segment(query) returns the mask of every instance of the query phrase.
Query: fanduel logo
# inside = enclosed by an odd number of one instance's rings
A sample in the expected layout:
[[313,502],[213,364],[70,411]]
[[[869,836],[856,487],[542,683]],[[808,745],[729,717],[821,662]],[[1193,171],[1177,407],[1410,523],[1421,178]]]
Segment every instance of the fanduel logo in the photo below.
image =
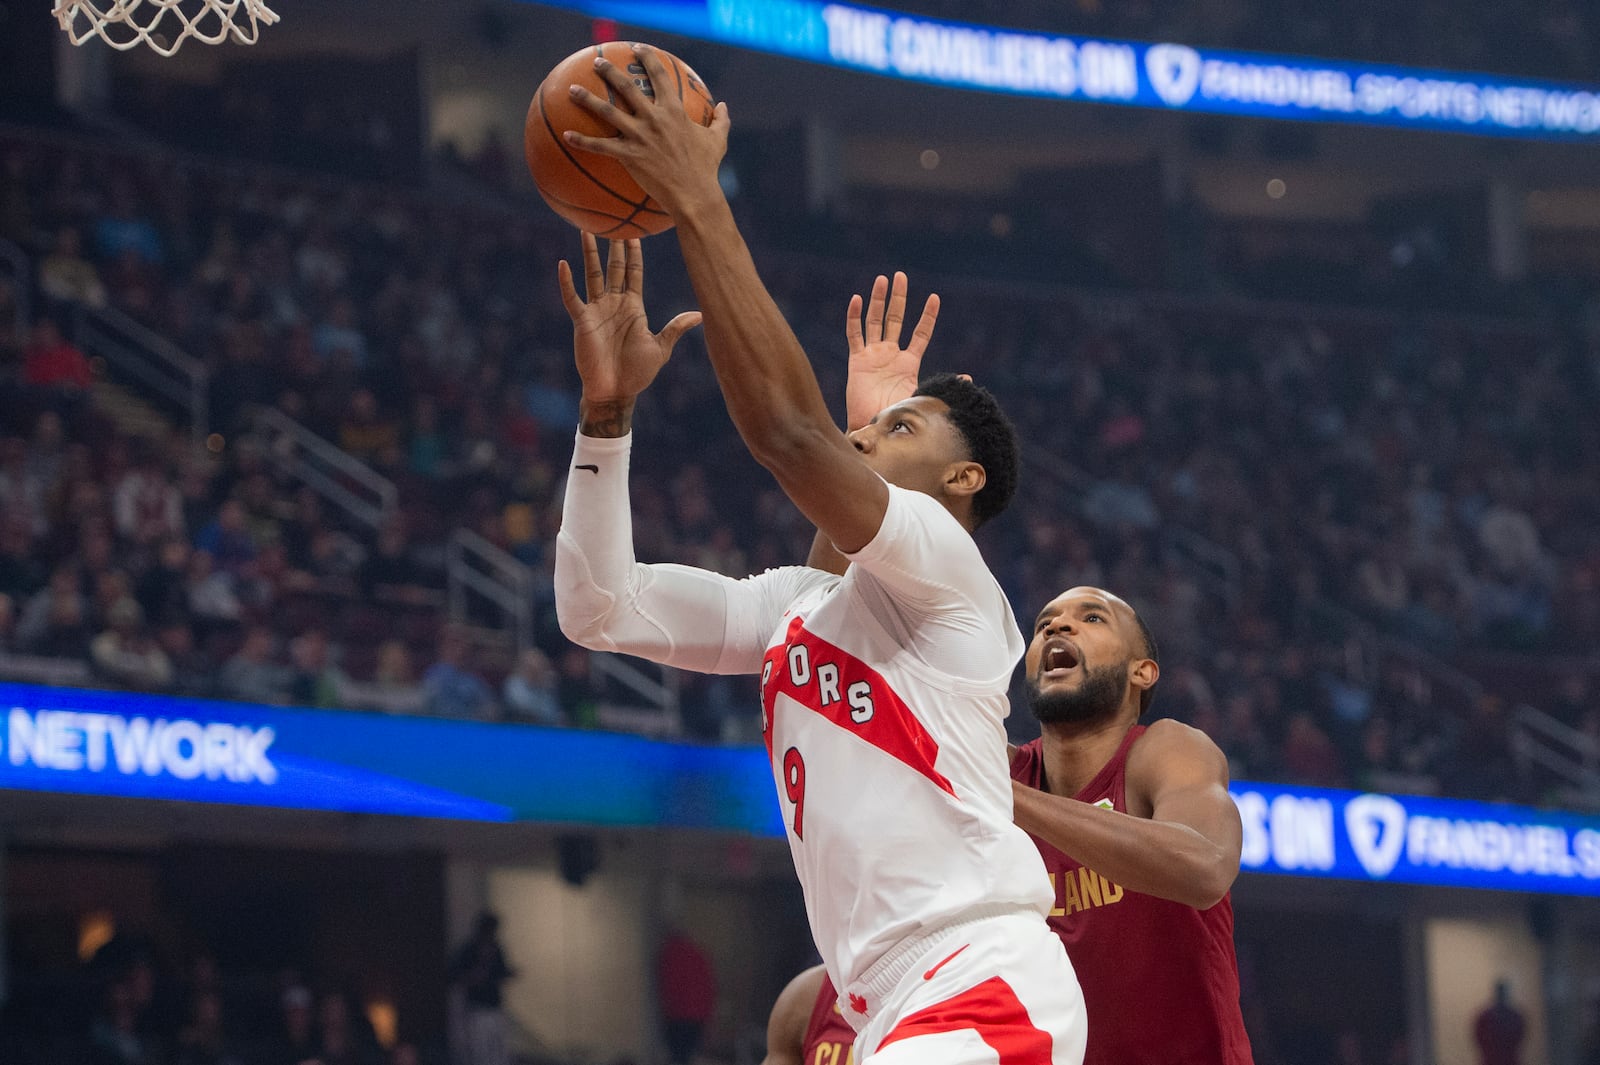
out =
[[1375,878],[1386,878],[1396,866],[1404,844],[1407,815],[1403,805],[1391,797],[1366,793],[1349,801],[1345,809],[1346,830],[1354,853],[1365,870]]
[[182,780],[225,780],[237,783],[275,784],[279,773],[267,754],[276,736],[273,729],[180,719],[170,720],[62,710],[42,710],[32,713],[19,707],[10,710],[5,756],[9,765],[73,772],[116,772],[124,775],[169,776]]
[[1157,44],[1147,50],[1145,57],[1146,72],[1154,90],[1164,103],[1173,107],[1182,107],[1192,99],[1199,85],[1202,62],[1199,53],[1191,47],[1172,44]]

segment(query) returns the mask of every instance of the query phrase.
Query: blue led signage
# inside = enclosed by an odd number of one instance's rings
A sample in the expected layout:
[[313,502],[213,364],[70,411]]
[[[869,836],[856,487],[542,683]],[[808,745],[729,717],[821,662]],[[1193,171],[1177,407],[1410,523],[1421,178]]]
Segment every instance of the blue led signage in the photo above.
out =
[[1297,120],[1329,121],[1527,138],[1587,138],[1600,134],[1600,87],[1382,65],[1198,48],[1176,43],[1145,43],[1051,35],[932,19],[854,5],[792,0],[541,0],[543,4],[635,25],[847,68],[953,87],[1170,110]]
[[[783,831],[765,752],[759,748],[703,747],[615,734],[348,712],[305,710],[0,683],[0,789],[448,818],[492,822],[533,821],[626,827],[711,829],[781,838]],[[1600,896],[1600,818],[1475,802],[1235,782],[1231,790],[1244,826],[1242,867],[1246,872]]]

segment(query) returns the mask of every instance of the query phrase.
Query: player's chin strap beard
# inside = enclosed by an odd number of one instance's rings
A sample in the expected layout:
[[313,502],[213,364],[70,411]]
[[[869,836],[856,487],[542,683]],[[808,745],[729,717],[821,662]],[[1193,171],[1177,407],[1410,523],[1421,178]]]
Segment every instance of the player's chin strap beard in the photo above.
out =
[[1083,682],[1075,690],[1042,692],[1037,676],[1029,679],[1027,686],[1030,707],[1036,719],[1045,724],[1081,724],[1114,717],[1121,705],[1127,688],[1129,671],[1127,662],[1091,669],[1086,666]]

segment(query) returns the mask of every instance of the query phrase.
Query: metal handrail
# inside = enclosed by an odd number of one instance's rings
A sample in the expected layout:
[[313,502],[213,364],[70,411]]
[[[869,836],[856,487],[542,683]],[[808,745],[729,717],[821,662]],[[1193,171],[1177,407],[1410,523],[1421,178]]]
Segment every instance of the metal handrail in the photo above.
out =
[[[398,491],[395,484],[364,463],[275,408],[257,405],[249,410],[248,419],[253,428],[271,438],[267,451],[272,460],[324,498],[370,528],[375,530],[388,521],[398,507]],[[367,497],[352,489],[352,484],[366,490]]]
[[81,348],[115,365],[148,388],[178,405],[188,415],[192,438],[197,445],[209,434],[209,395],[210,371],[202,361],[190,355],[168,339],[113,308],[95,308],[79,305],[73,310],[74,338]]
[[1578,793],[1600,802],[1600,741],[1567,725],[1544,712],[1523,703],[1513,711],[1512,745],[1514,753],[1524,762],[1534,763],[1559,776]]
[[679,713],[678,671],[662,666],[662,681],[655,680],[642,670],[617,655],[597,652],[590,655],[590,670],[629,689],[666,715],[675,732],[681,720]]
[[17,313],[14,329],[18,343],[25,342],[27,332],[32,321],[31,304],[32,290],[31,281],[32,271],[30,258],[20,246],[8,240],[0,239],[0,259],[10,268],[10,272],[15,281],[15,297]]
[[511,621],[511,628],[518,652],[533,645],[533,602],[534,574],[531,568],[480,535],[463,527],[452,532],[446,548],[447,600],[450,616],[457,621],[467,617],[467,592],[473,592],[499,607]]

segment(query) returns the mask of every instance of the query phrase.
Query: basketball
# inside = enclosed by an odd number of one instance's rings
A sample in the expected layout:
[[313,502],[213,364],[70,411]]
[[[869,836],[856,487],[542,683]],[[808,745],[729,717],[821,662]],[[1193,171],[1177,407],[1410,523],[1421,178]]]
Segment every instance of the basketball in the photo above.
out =
[[[673,226],[672,220],[637,184],[619,161],[573,149],[561,136],[567,129],[598,137],[614,136],[617,131],[572,100],[568,88],[576,83],[616,103],[609,86],[592,67],[600,55],[631,75],[645,95],[654,100],[657,92],[628,42],[613,42],[584,48],[559,63],[542,82],[530,105],[525,126],[525,155],[538,191],[551,208],[580,229],[609,239],[626,239],[659,233]],[[678,58],[658,48],[658,55],[675,80],[665,90],[677,94],[690,118],[709,126],[716,103],[698,75]]]

